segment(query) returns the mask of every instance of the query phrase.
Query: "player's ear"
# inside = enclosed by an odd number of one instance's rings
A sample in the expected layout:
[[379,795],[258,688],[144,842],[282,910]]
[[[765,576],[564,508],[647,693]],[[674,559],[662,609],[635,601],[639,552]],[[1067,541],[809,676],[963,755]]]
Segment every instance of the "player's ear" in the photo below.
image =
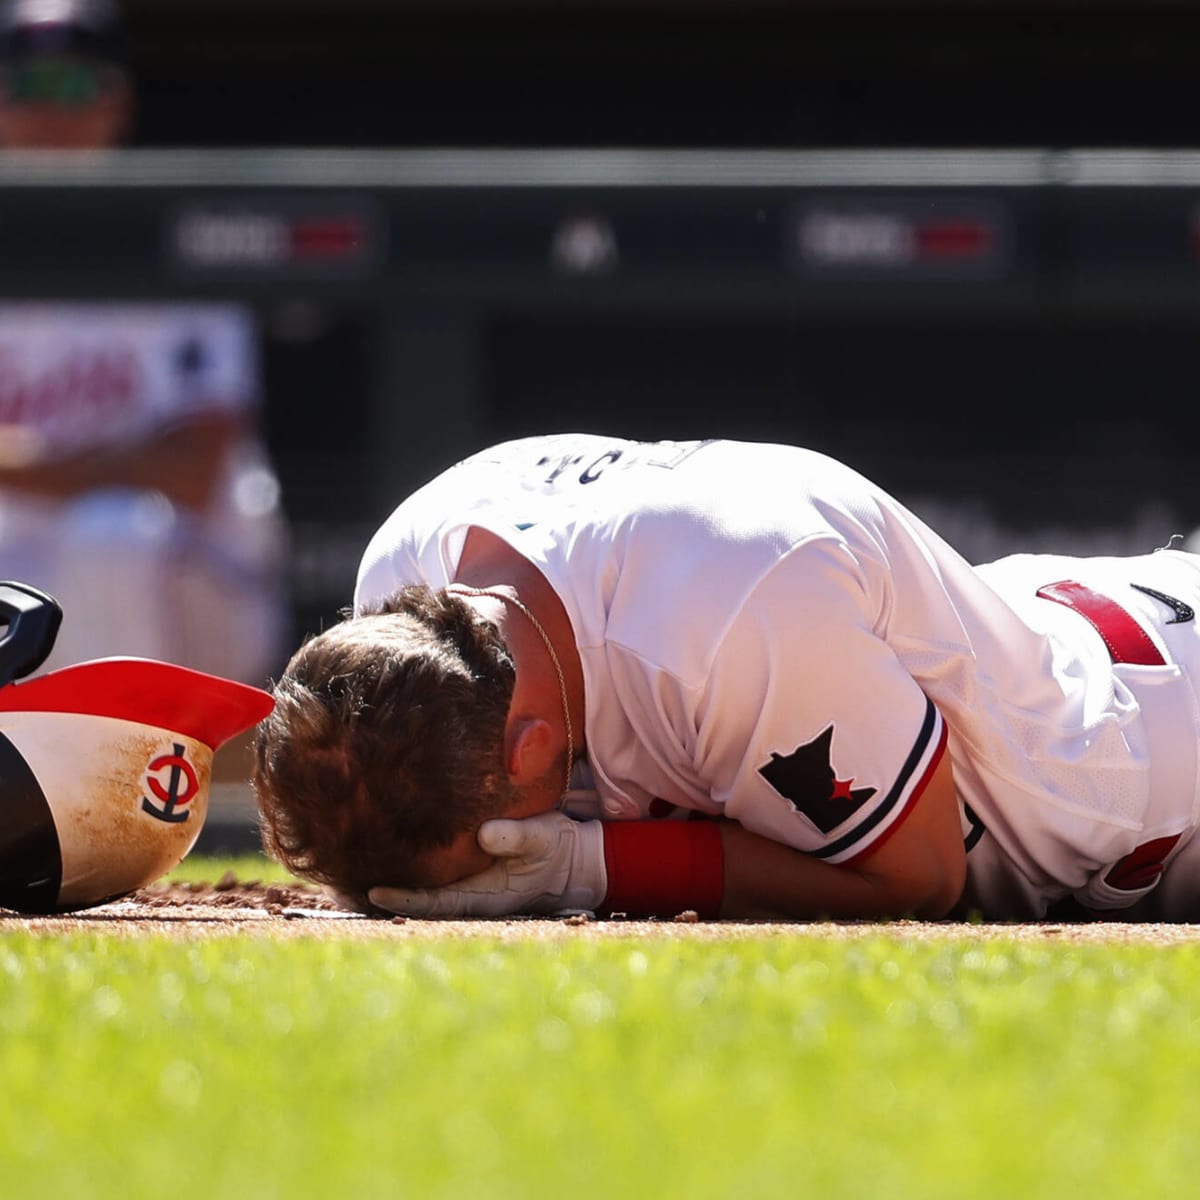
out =
[[533,716],[515,716],[510,718],[505,731],[505,767],[511,781],[516,784],[531,782],[541,776],[553,761],[554,751],[551,726],[545,719]]

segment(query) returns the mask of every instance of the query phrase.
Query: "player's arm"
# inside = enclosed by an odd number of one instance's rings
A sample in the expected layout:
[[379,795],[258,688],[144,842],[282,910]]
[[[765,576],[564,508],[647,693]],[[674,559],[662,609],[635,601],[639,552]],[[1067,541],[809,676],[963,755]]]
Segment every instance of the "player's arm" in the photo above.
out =
[[731,919],[882,918],[912,916],[935,919],[947,914],[959,898],[965,879],[965,856],[955,787],[948,756],[943,753],[911,797],[900,821],[849,861],[835,865],[731,821],[673,821],[613,823],[604,827],[604,893],[600,908],[638,915],[668,915],[686,909]]
[[944,754],[919,797],[894,833],[855,862],[836,865],[827,863],[781,843],[752,833],[734,822],[720,823],[723,858],[723,884],[720,915],[727,918],[837,918],[917,916],[934,920],[946,915],[958,900],[965,882],[966,862],[957,799],[949,756]]
[[725,820],[612,822],[576,821],[556,811],[529,818],[490,820],[480,828],[479,844],[496,858],[492,866],[478,875],[441,888],[417,889],[378,887],[370,891],[371,902],[384,910],[420,917],[492,917],[519,913],[548,914],[581,908],[636,917],[674,915],[691,909],[707,918],[796,920],[830,918],[944,917],[958,899],[965,880],[965,860],[955,791],[948,757],[944,755],[899,827],[854,864],[831,865]]
[[125,487],[157,491],[184,507],[199,509],[206,505],[224,466],[228,452],[240,431],[240,419],[234,414],[221,412],[201,415],[160,434],[125,445],[106,447],[61,457],[43,457],[38,447],[27,442],[6,443],[0,435],[0,485],[45,497],[60,499],[106,487]]

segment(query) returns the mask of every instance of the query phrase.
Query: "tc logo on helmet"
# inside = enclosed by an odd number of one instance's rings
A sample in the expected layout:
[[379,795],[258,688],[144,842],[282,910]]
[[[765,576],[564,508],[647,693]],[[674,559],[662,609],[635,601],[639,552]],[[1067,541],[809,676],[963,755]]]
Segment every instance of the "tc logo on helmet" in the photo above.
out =
[[[149,790],[162,806],[157,805],[147,796],[142,799],[142,810],[156,819],[170,823],[180,823],[186,821],[191,813],[185,808],[199,792],[199,785],[193,768],[186,758],[184,744],[173,743],[174,754],[160,754],[149,763],[145,781]],[[165,787],[162,777],[165,772],[166,778]]]

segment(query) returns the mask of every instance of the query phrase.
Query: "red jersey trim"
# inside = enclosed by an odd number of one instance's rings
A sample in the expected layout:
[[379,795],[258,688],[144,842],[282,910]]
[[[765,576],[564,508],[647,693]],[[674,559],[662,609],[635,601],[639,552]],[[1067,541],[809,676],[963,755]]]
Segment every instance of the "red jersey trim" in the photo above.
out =
[[1043,586],[1037,590],[1036,595],[1068,607],[1087,620],[1101,637],[1114,662],[1147,665],[1163,665],[1165,660],[1145,630],[1130,613],[1116,601],[1076,581],[1065,580]]
[[834,865],[849,866],[859,863],[884,846],[911,814],[940,763],[947,746],[948,730],[943,718],[937,743],[924,771],[913,787],[905,804],[895,819],[876,839],[847,859],[842,860]]

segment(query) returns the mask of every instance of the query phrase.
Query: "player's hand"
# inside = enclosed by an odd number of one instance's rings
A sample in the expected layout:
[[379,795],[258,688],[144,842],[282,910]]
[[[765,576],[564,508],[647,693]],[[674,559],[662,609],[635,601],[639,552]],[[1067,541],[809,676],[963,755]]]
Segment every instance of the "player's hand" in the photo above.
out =
[[603,827],[600,821],[576,821],[556,811],[523,819],[495,819],[482,823],[477,838],[480,848],[496,857],[496,862],[484,872],[441,888],[425,889],[372,888],[368,897],[373,905],[397,914],[416,917],[494,917],[515,914],[551,915],[568,911],[596,910],[608,890],[603,845]]

